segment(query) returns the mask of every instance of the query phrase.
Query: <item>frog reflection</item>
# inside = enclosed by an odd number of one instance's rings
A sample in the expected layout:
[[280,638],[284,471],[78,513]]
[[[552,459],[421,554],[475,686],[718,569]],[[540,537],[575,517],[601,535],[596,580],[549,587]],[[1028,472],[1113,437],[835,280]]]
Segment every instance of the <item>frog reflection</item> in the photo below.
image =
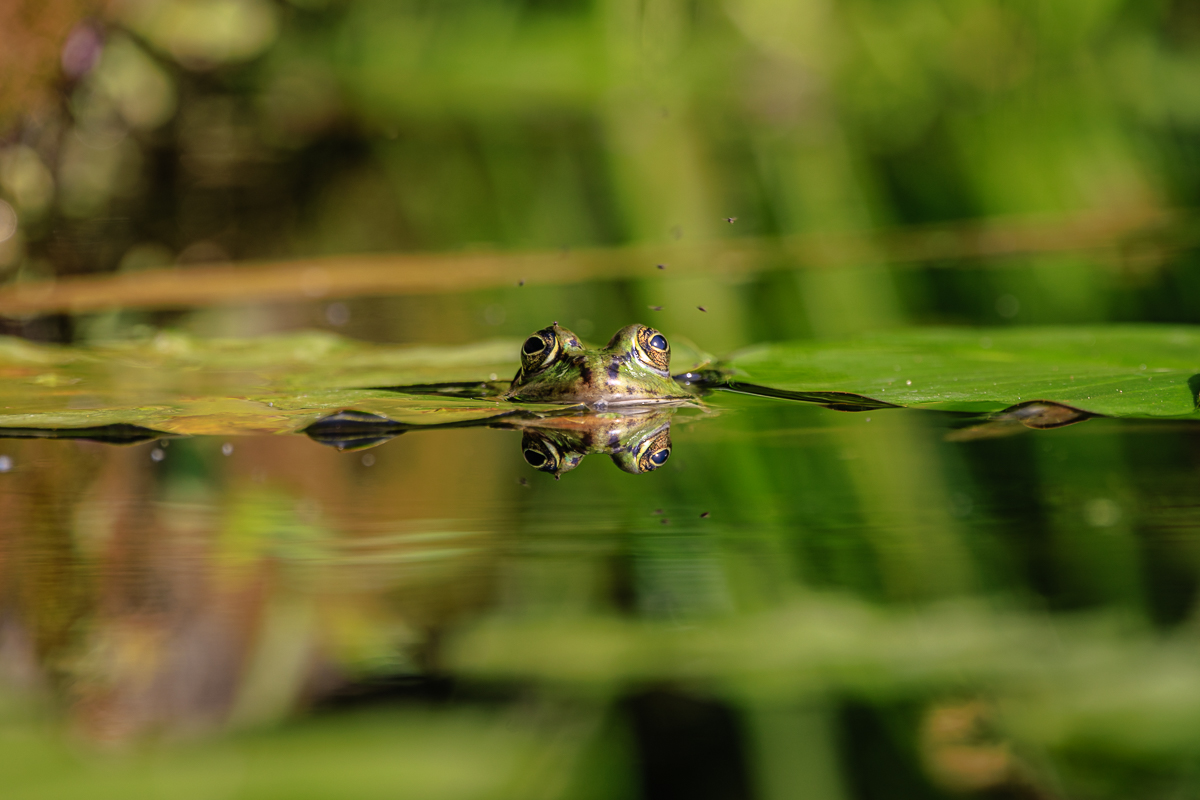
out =
[[539,415],[522,412],[487,419],[432,425],[409,425],[364,412],[344,411],[327,416],[304,431],[313,440],[343,450],[359,450],[380,445],[408,431],[479,427],[518,431],[522,433],[521,452],[529,466],[558,477],[578,466],[586,455],[595,453],[608,454],[619,468],[632,474],[651,472],[666,464],[672,452],[670,429],[672,417],[682,406],[629,407],[603,413],[579,413],[572,410],[566,413]]
[[596,453],[608,454],[619,468],[628,473],[639,474],[653,471],[665,465],[671,454],[670,422],[674,409],[649,412],[619,414],[615,413],[565,417],[550,417],[531,424],[520,425],[523,431],[521,448],[523,457],[530,466],[558,477],[577,467],[586,455]]

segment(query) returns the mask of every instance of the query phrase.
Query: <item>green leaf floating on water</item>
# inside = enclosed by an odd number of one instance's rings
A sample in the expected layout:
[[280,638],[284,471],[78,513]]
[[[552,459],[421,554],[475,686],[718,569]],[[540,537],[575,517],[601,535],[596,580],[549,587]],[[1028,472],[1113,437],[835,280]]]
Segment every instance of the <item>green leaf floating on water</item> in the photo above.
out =
[[480,382],[509,379],[516,369],[519,341],[496,341],[461,347],[401,347],[374,345],[327,334],[309,333],[249,340],[205,340],[165,333],[151,339],[90,347],[46,346],[0,337],[0,428],[79,428],[126,423],[178,434],[284,433],[297,431],[335,410],[353,408],[412,424],[433,424],[488,419],[522,406],[493,400],[409,394],[368,388],[452,382]]
[[[505,381],[516,371],[519,341],[505,340],[455,347],[404,347],[369,344],[327,334],[309,333],[249,340],[203,340],[162,333],[150,339],[88,347],[47,346],[0,337],[0,428],[81,428],[124,423],[177,434],[286,433],[298,431],[331,412],[349,408],[419,425],[484,420],[520,409],[548,411],[545,405],[517,404],[490,399],[384,391],[374,387]],[[722,363],[734,388],[784,396],[840,392],[902,406],[985,413],[1036,400],[1057,402],[1091,413],[1125,417],[1188,417],[1196,415],[1194,376],[1200,375],[1200,327],[1111,326],[1086,328],[1022,328],[991,330],[916,330],[877,334],[842,343],[812,341],[762,345],[738,352]],[[706,361],[704,354],[677,339],[673,364],[679,372]]]
[[1058,403],[1095,414],[1134,418],[1154,418],[1196,416],[1196,378],[1200,373],[1200,328],[1177,326],[1100,326],[993,329],[929,329],[876,334],[841,343],[811,341],[761,345],[736,353],[722,364],[733,371],[732,384],[750,390],[764,388],[776,393],[845,392],[901,406],[980,413],[995,412],[1022,403],[1039,400]]

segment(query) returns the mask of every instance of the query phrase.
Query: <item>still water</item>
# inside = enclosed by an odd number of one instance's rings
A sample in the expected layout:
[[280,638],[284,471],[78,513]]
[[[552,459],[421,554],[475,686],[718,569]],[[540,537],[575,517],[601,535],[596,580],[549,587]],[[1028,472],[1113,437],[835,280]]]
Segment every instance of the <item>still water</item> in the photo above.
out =
[[903,408],[847,413],[795,402],[717,392],[672,420],[670,461],[651,472],[630,475],[596,452],[558,479],[527,464],[522,431],[481,427],[407,432],[372,448],[339,450],[301,435],[172,438],[124,446],[88,441],[0,439],[0,677],[0,777],[15,797],[125,796],[252,797],[541,797],[842,798],[976,796],[980,797],[1194,797],[1200,722],[1200,646],[1194,640],[1200,521],[1195,487],[1200,429],[1193,424],[1095,420],[1048,431]]

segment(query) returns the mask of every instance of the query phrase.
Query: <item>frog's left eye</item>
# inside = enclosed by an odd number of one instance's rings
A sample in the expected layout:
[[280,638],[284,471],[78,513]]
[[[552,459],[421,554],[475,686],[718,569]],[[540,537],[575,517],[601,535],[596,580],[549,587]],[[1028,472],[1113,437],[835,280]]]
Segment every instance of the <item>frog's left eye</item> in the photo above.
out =
[[664,375],[668,374],[670,358],[670,347],[666,337],[659,332],[651,328],[643,326],[637,330],[635,344],[635,351],[639,360]]
[[559,338],[553,328],[546,328],[533,334],[526,339],[521,348],[521,354],[522,370],[527,377],[544,369],[558,357],[560,350]]

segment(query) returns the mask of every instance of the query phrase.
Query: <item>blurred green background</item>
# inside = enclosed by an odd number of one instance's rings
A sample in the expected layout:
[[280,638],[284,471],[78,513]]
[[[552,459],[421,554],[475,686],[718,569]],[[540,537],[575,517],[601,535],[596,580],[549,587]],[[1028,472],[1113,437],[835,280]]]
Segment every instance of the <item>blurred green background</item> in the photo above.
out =
[[[1200,96],[1196,90],[1200,13],[1182,1],[945,2],[620,0],[589,2],[413,2],[373,0],[58,0],[10,4],[0,36],[14,59],[0,88],[0,192],[6,204],[0,275],[11,284],[213,262],[412,252],[521,254],[643,246],[645,278],[585,282],[546,290],[533,280],[524,292],[481,289],[465,298],[397,298],[334,311],[260,308],[197,324],[207,333],[345,325],[356,336],[393,341],[469,341],[490,333],[521,335],[557,316],[599,336],[660,304],[659,326],[721,352],[747,342],[919,323],[1049,323],[1118,320],[1196,321],[1194,259],[1176,257],[1194,241]],[[112,337],[142,322],[186,324],[162,313],[73,320],[10,312],[8,331],[43,338]],[[722,276],[719,256],[731,239],[756,245],[753,269]],[[884,233],[926,225],[897,267]],[[696,245],[659,276],[653,248]],[[523,275],[515,264],[505,284],[514,288]],[[337,287],[339,264],[333,260],[326,280]],[[979,255],[1005,255],[981,267]]]
[[[1199,792],[1200,658],[1194,636],[1200,576],[1196,428],[1110,420],[994,438],[951,417],[902,411],[850,415],[794,404],[716,395],[711,415],[676,427],[671,464],[650,476],[628,476],[593,458],[558,483],[522,464],[515,432],[411,433],[368,453],[339,453],[299,437],[199,437],[121,449],[85,442],[0,442],[0,781],[21,799],[89,796],[551,798],[1184,798]],[[751,343],[927,325],[1199,322],[1200,6],[1180,0],[725,0],[412,0],[10,0],[0,5],[0,333],[66,343],[146,337],[166,328],[204,336],[245,336],[319,328],[379,342],[456,344],[523,335],[555,319],[596,341],[637,320],[719,355]]]

